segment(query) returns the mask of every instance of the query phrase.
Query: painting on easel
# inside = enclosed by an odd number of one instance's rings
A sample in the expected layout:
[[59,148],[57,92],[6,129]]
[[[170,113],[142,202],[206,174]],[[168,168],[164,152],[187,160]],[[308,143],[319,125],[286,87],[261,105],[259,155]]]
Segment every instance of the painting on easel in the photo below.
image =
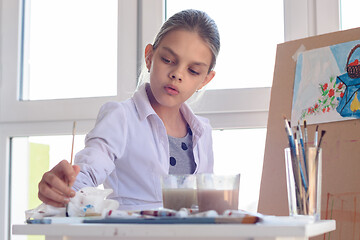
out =
[[295,123],[305,120],[310,124],[340,121],[360,118],[360,93],[358,94],[360,87],[360,40],[348,42],[302,52],[297,57],[295,75],[291,120]]

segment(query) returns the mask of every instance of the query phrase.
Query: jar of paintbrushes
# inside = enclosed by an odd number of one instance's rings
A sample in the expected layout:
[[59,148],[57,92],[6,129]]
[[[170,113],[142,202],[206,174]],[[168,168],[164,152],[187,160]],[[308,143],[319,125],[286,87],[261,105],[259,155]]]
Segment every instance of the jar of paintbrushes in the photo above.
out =
[[289,147],[285,148],[285,157],[286,177],[288,197],[289,213],[290,216],[308,216],[316,220],[320,220],[321,206],[322,165],[322,154],[321,143],[326,130],[321,131],[320,137],[318,137],[318,125],[316,129],[313,142],[309,142],[306,124],[305,120],[303,130],[299,122],[294,130],[291,128],[288,120],[285,118],[285,128],[289,142]]

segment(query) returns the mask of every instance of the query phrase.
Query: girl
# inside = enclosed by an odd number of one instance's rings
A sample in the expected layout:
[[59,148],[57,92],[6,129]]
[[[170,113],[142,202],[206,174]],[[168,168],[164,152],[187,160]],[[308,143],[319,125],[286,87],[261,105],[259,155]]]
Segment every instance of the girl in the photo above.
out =
[[44,203],[58,207],[62,207],[75,195],[75,191],[87,186],[95,187],[101,184],[106,188],[110,188],[114,191],[109,197],[120,202],[120,209],[129,210],[137,210],[157,208],[162,206],[162,201],[160,177],[167,174],[208,173],[213,171],[213,160],[211,127],[206,119],[194,115],[185,101],[211,81],[215,74],[213,70],[220,47],[220,40],[216,24],[206,13],[195,10],[185,10],[174,15],[164,23],[153,44],[147,45],[145,51],[145,65],[150,75],[150,83],[145,83],[140,86],[131,99],[121,102],[110,102],[103,105],[99,112],[95,127],[87,134],[84,149],[76,154],[74,167],[64,160],[44,175],[39,184],[39,197]]

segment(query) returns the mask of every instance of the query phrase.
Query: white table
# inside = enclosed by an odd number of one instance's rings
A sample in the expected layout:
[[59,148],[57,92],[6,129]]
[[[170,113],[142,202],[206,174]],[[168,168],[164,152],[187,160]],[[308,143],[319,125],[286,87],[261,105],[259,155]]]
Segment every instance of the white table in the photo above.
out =
[[17,235],[45,235],[47,240],[71,240],[88,240],[103,239],[107,240],[120,239],[138,240],[143,239],[151,240],[168,239],[172,239],[176,240],[183,239],[203,240],[208,239],[214,239],[235,240],[244,239],[269,240],[273,239],[282,240],[288,239],[295,240],[303,240],[335,230],[336,226],[335,220],[323,220],[313,223],[301,223],[287,222],[285,217],[278,217],[282,219],[281,222],[253,224],[27,224],[13,225],[12,230],[12,234]]

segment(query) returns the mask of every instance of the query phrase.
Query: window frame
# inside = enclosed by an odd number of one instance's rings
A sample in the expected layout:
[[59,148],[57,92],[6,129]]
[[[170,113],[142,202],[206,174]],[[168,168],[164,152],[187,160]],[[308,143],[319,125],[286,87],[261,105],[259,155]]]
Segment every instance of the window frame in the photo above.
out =
[[[87,133],[93,126],[100,106],[105,102],[111,100],[119,101],[128,98],[136,87],[137,70],[143,61],[143,51],[145,44],[153,41],[153,34],[157,32],[162,23],[165,4],[163,0],[119,0],[119,43],[118,66],[118,95],[114,97],[33,101],[17,102],[18,95],[16,87],[19,80],[19,68],[20,64],[19,51],[21,31],[20,24],[21,9],[23,0],[0,0],[0,133],[0,229],[0,239],[9,239],[11,232],[9,209],[10,192],[9,185],[11,161],[10,157],[11,137],[25,136],[71,134],[72,120],[78,120],[77,131],[80,135]],[[194,112],[209,118],[215,129],[266,127],[268,110],[270,103],[270,94],[271,88],[256,88],[252,89],[240,89],[208,90],[193,108]],[[285,41],[306,37],[339,30],[340,28],[339,0],[314,0],[300,1],[284,0],[284,23]],[[126,36],[122,37],[122,32],[126,32]],[[129,56],[135,57],[129,61]],[[262,96],[261,100],[257,96]]]
[[[21,19],[23,4],[23,0],[12,1],[6,0],[2,0],[3,5],[3,9],[10,9],[7,11],[3,11],[2,32],[4,37],[1,46],[2,56],[8,56],[5,61],[3,57],[2,66],[0,97],[0,122],[17,122],[50,121],[76,119],[92,119],[96,117],[98,111],[102,104],[108,101],[121,101],[131,96],[136,87],[137,69],[137,7],[137,2],[128,0],[119,0],[118,9],[119,13],[118,22],[118,51],[117,90],[117,96],[111,97],[96,97],[48,100],[18,101],[19,98],[18,87],[20,81],[21,51],[22,38]],[[126,32],[125,35],[120,33]]]

